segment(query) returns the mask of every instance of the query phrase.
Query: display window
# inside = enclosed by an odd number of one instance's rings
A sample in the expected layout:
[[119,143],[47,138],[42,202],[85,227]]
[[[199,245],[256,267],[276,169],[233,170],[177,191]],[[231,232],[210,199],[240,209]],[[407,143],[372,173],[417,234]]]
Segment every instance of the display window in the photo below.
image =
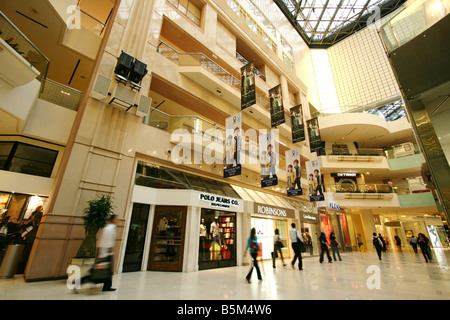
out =
[[150,254],[149,258],[148,269],[150,271],[182,271],[183,254],[185,235],[185,227],[187,207],[167,206],[156,206],[154,219]]
[[199,270],[223,267],[234,266],[236,265],[236,213],[232,212],[221,211],[203,208],[201,212],[201,216],[199,236],[200,236],[199,247]]

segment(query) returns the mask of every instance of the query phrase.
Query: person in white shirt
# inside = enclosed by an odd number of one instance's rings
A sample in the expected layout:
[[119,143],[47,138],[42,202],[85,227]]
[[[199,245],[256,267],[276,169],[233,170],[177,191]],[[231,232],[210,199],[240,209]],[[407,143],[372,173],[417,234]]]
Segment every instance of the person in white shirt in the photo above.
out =
[[295,255],[291,263],[293,269],[297,259],[298,257],[298,266],[299,270],[303,270],[302,265],[302,260],[300,248],[300,244],[297,240],[303,241],[303,238],[299,231],[294,227],[296,227],[295,223],[291,224],[292,229],[289,231],[289,235],[291,240],[292,247]]
[[109,217],[107,226],[104,227],[102,231],[102,235],[99,248],[99,253],[98,257],[107,259],[111,265],[111,272],[110,276],[104,283],[102,291],[114,291],[117,289],[112,287],[112,274],[113,252],[114,248],[116,239],[117,220],[117,216],[113,214]]

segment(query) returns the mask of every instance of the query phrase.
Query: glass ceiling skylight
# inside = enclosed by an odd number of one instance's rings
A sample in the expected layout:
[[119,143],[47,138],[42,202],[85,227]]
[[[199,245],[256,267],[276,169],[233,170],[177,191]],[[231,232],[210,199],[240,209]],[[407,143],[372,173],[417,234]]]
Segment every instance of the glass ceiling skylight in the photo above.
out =
[[379,8],[380,16],[381,17],[399,7],[405,0],[306,0],[273,0],[309,45],[329,46],[356,31],[366,26],[367,22],[367,18],[375,13],[375,6]]

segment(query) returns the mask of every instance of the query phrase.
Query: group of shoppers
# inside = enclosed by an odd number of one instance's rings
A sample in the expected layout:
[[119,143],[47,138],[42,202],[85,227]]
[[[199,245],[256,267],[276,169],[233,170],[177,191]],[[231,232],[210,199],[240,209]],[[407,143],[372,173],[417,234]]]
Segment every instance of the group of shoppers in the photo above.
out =
[[[427,263],[432,260],[431,250],[430,245],[430,240],[423,233],[419,233],[417,239],[413,236],[411,237],[409,242],[413,249],[416,254],[418,253],[417,247],[419,246],[425,259]],[[387,243],[385,239],[379,233],[378,235],[374,232],[373,234],[372,243],[376,250],[379,260],[382,260],[382,252],[387,252]],[[395,235],[394,240],[395,238],[397,248],[401,251],[401,241],[399,237]]]
[[[306,251],[302,234],[296,228],[293,222],[289,234],[294,255],[291,265],[295,269],[295,264],[298,260],[298,269],[303,271],[303,266],[301,253]],[[246,277],[246,281],[250,283],[251,276],[254,268],[256,269],[258,280],[262,280],[261,272],[257,262],[258,251],[260,250],[256,235],[256,229],[252,228],[244,254],[249,250],[252,258],[252,265]],[[423,234],[419,233],[416,239],[413,235],[410,239],[410,243],[416,253],[418,253],[417,247],[420,247],[426,262],[432,261],[432,258],[429,239]],[[379,260],[382,260],[382,252],[386,252],[388,247],[388,241],[381,235],[373,232],[372,245],[376,250]],[[284,245],[282,244],[278,229],[276,228],[274,238],[274,250],[272,254],[273,266],[275,269],[275,258],[280,255],[283,266],[286,266],[281,250]],[[329,249],[328,241],[324,232],[321,232],[319,239],[320,247],[320,256],[319,260],[322,264],[324,260],[324,255],[326,255],[330,264],[332,260]],[[334,232],[330,232],[330,245],[333,255],[334,260],[337,261],[336,255],[341,262],[342,260],[339,250],[339,245],[336,239]],[[396,245],[401,252],[401,241],[396,235]],[[358,234],[358,245],[361,250],[363,243],[360,234]]]
[[[300,232],[296,228],[296,226],[293,222],[289,231],[289,236],[294,254],[293,260],[290,262],[293,269],[297,261],[299,270],[303,270],[302,252],[306,252],[305,240]],[[252,227],[251,231],[244,254],[244,257],[249,249],[252,260],[252,265],[246,277],[246,280],[249,284],[254,269],[256,269],[258,280],[262,280],[261,272],[257,262],[258,251],[260,250],[256,234],[256,229]],[[275,259],[279,253],[283,266],[286,266],[283,257],[281,248],[284,246],[281,241],[278,228],[277,230],[276,228],[274,238],[274,249],[272,258],[273,260],[273,266],[275,269]],[[332,262],[331,256],[328,247],[328,243],[324,232],[322,232],[319,238],[321,251],[319,260],[321,264],[326,253],[330,264]],[[337,254],[339,261],[342,261],[339,251],[338,244],[336,237],[333,232],[330,235],[330,239],[334,260],[337,261],[336,254]]]

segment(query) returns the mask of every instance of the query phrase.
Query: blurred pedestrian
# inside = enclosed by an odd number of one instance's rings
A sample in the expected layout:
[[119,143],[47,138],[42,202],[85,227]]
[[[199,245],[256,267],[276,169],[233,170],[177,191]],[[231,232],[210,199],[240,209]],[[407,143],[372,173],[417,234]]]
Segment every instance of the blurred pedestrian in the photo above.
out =
[[300,250],[303,240],[303,238],[299,231],[296,228],[295,222],[291,224],[292,229],[290,231],[289,229],[289,234],[291,241],[292,246],[294,253],[294,257],[291,263],[292,268],[294,268],[295,263],[298,258],[298,268],[299,270],[303,270],[302,258],[301,253],[301,248]]
[[259,249],[259,245],[257,241],[256,230],[257,229],[253,228],[251,230],[250,237],[249,235],[247,246],[244,253],[244,257],[246,254],[248,249],[249,249],[253,262],[249,271],[246,277],[247,284],[248,283],[250,283],[251,276],[254,268],[256,269],[257,273],[258,280],[262,280],[262,278],[260,270],[257,261],[257,257]]
[[375,247],[377,254],[379,258],[379,260],[382,260],[382,254],[383,244],[381,240],[376,234],[374,231],[372,241],[374,247]]
[[340,261],[342,261],[339,251],[339,245],[336,239],[334,232],[331,232],[330,237],[331,247],[333,255],[334,262],[335,261],[337,261],[336,256],[336,252]]
[[421,250],[426,262],[428,263],[429,259],[431,262],[432,258],[430,251],[428,249],[429,244],[429,240],[424,234],[420,233],[418,234],[417,243]]
[[109,274],[108,278],[104,282],[102,291],[115,291],[117,288],[112,288],[113,260],[113,252],[115,245],[117,229],[117,216],[113,214],[109,217],[107,225],[103,228],[101,240],[100,242],[98,258],[109,262]]
[[332,260],[329,251],[328,247],[328,243],[324,232],[321,232],[320,236],[319,237],[319,241],[321,249],[320,258],[319,260],[321,264],[322,263],[324,259],[324,254],[326,253],[328,260],[329,263],[332,263]]
[[275,229],[274,242],[274,249],[272,258],[273,262],[273,268],[276,268],[275,261],[276,257],[277,259],[278,252],[280,256],[282,261],[283,266],[287,266],[285,265],[283,257],[281,248],[282,249],[284,246],[282,242],[281,243],[281,238],[279,234],[279,229]]

